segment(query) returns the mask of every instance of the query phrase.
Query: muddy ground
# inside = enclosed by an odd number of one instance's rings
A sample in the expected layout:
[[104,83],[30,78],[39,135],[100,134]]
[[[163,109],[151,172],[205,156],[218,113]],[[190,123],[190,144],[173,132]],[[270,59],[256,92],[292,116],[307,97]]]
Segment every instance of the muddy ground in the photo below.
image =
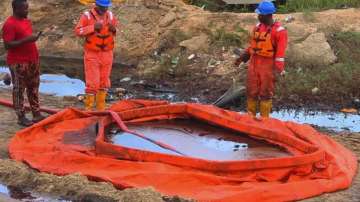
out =
[[[115,189],[111,184],[102,182],[93,182],[78,174],[60,177],[44,173],[40,173],[21,163],[8,159],[8,151],[7,144],[17,131],[21,129],[16,123],[16,117],[12,109],[0,105],[0,132],[0,182],[6,185],[19,188],[28,191],[56,199],[65,199],[75,201],[142,201],[146,202],[155,201],[175,201],[184,200],[177,197],[167,197],[163,196],[150,187],[143,189],[130,189],[122,191]],[[352,185],[349,189],[316,197],[305,201],[360,201],[360,175],[357,175]],[[347,132],[335,133],[327,131],[329,135],[360,156],[360,133],[351,133]],[[81,107],[81,104],[74,99],[41,95],[42,105],[50,108]],[[3,99],[11,99],[10,90],[0,89],[0,97]]]
[[[246,68],[235,68],[233,64],[234,59],[232,51],[234,47],[246,47],[248,32],[257,23],[256,15],[252,13],[208,12],[194,6],[187,5],[181,0],[129,0],[122,4],[114,4],[112,11],[120,19],[119,35],[116,41],[115,62],[112,75],[112,80],[115,86],[127,87],[126,83],[118,82],[129,74],[135,79],[140,80],[181,91],[184,101],[191,101],[195,96],[201,101],[210,103],[225,92],[231,85],[234,78],[241,86],[245,84]],[[275,15],[276,19],[282,22],[289,32],[289,51],[287,56],[289,76],[279,86],[275,106],[287,107],[309,106],[325,109],[333,108],[338,109],[351,105],[352,100],[360,97],[359,84],[360,65],[357,65],[360,52],[356,51],[360,43],[355,40],[346,41],[336,40],[341,43],[332,43],[333,35],[345,32],[359,33],[359,8]],[[72,77],[82,78],[82,40],[75,36],[73,30],[81,13],[89,8],[81,4],[76,0],[55,1],[51,0],[31,0],[30,5],[30,18],[34,21],[34,30],[45,30],[44,35],[37,43],[42,57],[42,73],[63,73]],[[344,61],[341,55],[348,57],[355,66],[348,71],[354,71],[352,75],[333,70],[340,73],[336,78],[329,77],[328,81],[334,81],[345,87],[340,89],[326,81],[322,83],[322,79],[333,72],[320,72],[331,68],[333,64],[348,66],[349,61]],[[11,13],[10,0],[2,0],[0,4],[0,25]],[[313,59],[324,58],[326,51],[330,51],[337,57],[336,61],[329,61],[324,64],[317,64]],[[313,47],[303,46],[298,47],[311,36],[318,36],[324,33],[325,37],[313,41],[319,44]],[[297,70],[302,70],[306,73],[305,77],[319,74],[319,78],[313,78],[297,83],[292,81],[302,76]],[[314,53],[303,58],[296,58],[310,49],[315,49]],[[319,88],[319,95],[313,95],[311,91],[315,87]],[[5,51],[0,44],[0,54],[2,58]],[[295,20],[288,22],[284,19],[290,16]],[[126,65],[135,65],[137,69],[127,68]],[[201,37],[207,40],[194,40],[195,37]],[[183,45],[187,41],[194,46]],[[243,107],[243,102],[238,102],[238,106]],[[193,60],[187,58],[194,54]],[[360,35],[355,34],[360,42]],[[0,63],[5,62],[0,56]],[[312,65],[308,66],[310,60]]]
[[[112,75],[113,86],[125,88],[132,94],[140,94],[148,88],[169,91],[177,91],[176,96],[183,101],[212,103],[232,85],[234,79],[241,85],[245,84],[247,67],[236,68],[232,65],[234,60],[232,50],[236,46],[244,47],[247,41],[243,30],[250,30],[256,22],[255,14],[211,13],[185,4],[180,0],[129,0],[127,4],[115,5],[113,11],[121,21],[121,29],[119,39],[116,44],[116,57]],[[348,63],[347,58],[356,63],[348,75],[339,71],[342,66],[330,72],[331,65],[306,66],[307,58],[301,61],[291,62],[295,55],[289,53],[288,78],[279,82],[280,89],[275,100],[275,108],[309,107],[316,109],[338,110],[343,107],[351,106],[351,99],[360,97],[359,84],[360,64],[360,52],[356,51],[360,43],[360,38],[357,34],[358,44],[353,40],[340,40],[330,41],[335,33],[349,32],[360,33],[359,9],[345,9],[343,10],[332,10],[316,13],[293,13],[295,21],[287,23],[283,22],[288,15],[276,15],[289,29],[291,45],[300,43],[313,34],[324,33],[328,42],[338,58],[338,65]],[[91,182],[77,174],[63,177],[39,173],[22,164],[8,160],[7,145],[12,136],[21,129],[16,123],[16,117],[11,109],[0,106],[0,183],[17,187],[57,199],[61,198],[77,201],[151,201],[176,200],[176,198],[165,198],[152,189],[134,189],[123,191],[116,190],[113,186],[105,183]],[[75,0],[56,1],[52,0],[31,0],[30,16],[34,23],[35,31],[50,28],[38,44],[42,57],[42,73],[60,73],[82,79],[82,53],[81,41],[73,35],[73,28],[80,15],[86,8]],[[351,189],[314,198],[308,201],[360,201],[360,178],[358,174]],[[339,134],[327,131],[330,135],[360,156],[360,134],[344,132]],[[64,98],[42,95],[42,106],[61,108],[71,106],[81,107],[80,103],[70,97]],[[203,34],[209,38],[195,50],[190,50],[179,45],[183,41],[188,40]],[[2,0],[0,4],[0,25],[11,12],[9,5],[10,0]],[[301,75],[310,76],[319,74],[319,78],[296,83]],[[8,90],[0,89],[0,98],[11,99],[11,94]],[[244,109],[245,99],[233,103],[237,110]],[[331,78],[321,83],[323,76],[339,72],[338,77]],[[311,91],[315,87],[320,87],[320,95],[313,95]],[[120,82],[124,77],[132,77],[129,82]],[[338,83],[340,88],[332,90],[333,83]],[[0,55],[5,54],[0,43]],[[188,59],[194,53],[194,59]],[[324,86],[315,86],[318,82]],[[0,57],[0,63],[4,61]],[[128,64],[133,64],[136,68]]]

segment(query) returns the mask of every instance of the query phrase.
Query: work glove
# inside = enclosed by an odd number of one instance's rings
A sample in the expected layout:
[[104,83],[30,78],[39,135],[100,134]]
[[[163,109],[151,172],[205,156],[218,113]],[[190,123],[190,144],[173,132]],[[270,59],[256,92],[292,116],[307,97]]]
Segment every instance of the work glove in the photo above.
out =
[[234,64],[235,66],[239,66],[242,62],[246,63],[250,58],[250,54],[246,52],[245,52],[241,54],[238,59],[237,58]]

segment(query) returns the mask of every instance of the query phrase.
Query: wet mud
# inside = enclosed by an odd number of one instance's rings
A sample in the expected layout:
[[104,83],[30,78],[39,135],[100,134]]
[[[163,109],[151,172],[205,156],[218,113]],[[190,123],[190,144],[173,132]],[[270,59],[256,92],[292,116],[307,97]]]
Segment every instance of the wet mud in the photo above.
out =
[[[284,149],[266,142],[254,139],[246,135],[204,123],[194,120],[185,120],[178,119],[166,121],[148,122],[138,124],[128,124],[129,129],[143,135],[148,138],[171,146],[188,157],[220,161],[246,160],[272,158],[291,156]],[[164,153],[175,155],[180,155],[172,151],[167,150],[155,144],[129,133],[120,132],[111,137],[111,141],[115,144],[127,147],[139,149],[148,151]]]

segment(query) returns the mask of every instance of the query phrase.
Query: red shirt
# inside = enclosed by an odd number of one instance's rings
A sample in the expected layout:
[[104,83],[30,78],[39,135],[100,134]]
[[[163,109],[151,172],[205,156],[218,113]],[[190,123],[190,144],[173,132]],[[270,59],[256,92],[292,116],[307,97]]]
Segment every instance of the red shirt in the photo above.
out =
[[[28,19],[19,19],[11,15],[6,21],[3,26],[2,31],[2,37],[5,43],[6,42],[16,41],[32,35],[33,30],[32,29],[32,22]],[[7,58],[7,62],[9,65],[13,64],[17,64],[33,62],[39,62],[39,54],[35,42],[30,43],[26,43],[22,45],[15,48],[8,49]]]

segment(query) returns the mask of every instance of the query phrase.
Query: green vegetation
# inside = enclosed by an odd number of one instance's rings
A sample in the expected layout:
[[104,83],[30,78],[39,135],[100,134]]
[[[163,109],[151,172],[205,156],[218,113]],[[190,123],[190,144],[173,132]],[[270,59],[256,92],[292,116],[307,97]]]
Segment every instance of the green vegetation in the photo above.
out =
[[317,11],[327,9],[347,8],[348,7],[360,7],[360,1],[358,0],[286,0],[288,1],[284,5],[280,5],[279,8],[279,12],[300,12],[308,10],[315,11]]
[[[316,11],[330,9],[346,8],[351,7],[360,7],[360,0],[285,0],[277,0],[276,2],[278,9],[279,13],[298,12],[303,12],[307,10]],[[207,10],[214,11],[222,11],[243,12],[252,12],[256,7],[256,5],[228,5],[221,0],[185,0],[187,3],[201,7]]]
[[359,63],[360,65],[360,32],[351,32],[353,31],[342,32],[338,31],[340,32],[336,32],[329,37],[329,42],[331,45],[333,49],[338,55],[339,61],[346,63]]
[[[304,103],[309,102],[317,102],[325,104],[329,102],[329,104],[337,103],[340,105],[345,105],[352,101],[351,99],[360,97],[360,92],[359,88],[360,84],[360,51],[358,47],[360,46],[360,32],[349,32],[334,31],[328,36],[328,40],[338,58],[338,62],[336,64],[324,67],[301,66],[307,63],[305,62],[300,62],[296,65],[292,63],[290,67],[287,67],[287,73],[286,77],[279,80],[278,86],[278,95],[280,99],[289,103],[300,100]],[[318,88],[319,92],[315,94],[311,93],[313,88]]]
[[212,45],[219,46],[223,46],[227,47],[231,46],[235,46],[239,47],[243,45],[243,43],[247,41],[248,34],[246,30],[245,30],[239,26],[236,26],[235,31],[236,32],[229,32],[227,31],[223,28],[219,28],[212,32],[213,31],[209,31],[210,40]]
[[[278,94],[281,100],[286,101],[290,99],[292,101],[312,102],[317,101],[321,103],[332,103],[345,104],[355,97],[360,97],[360,93],[359,89],[360,83],[360,64],[340,63],[329,67],[308,69],[310,68],[288,68],[288,72],[285,78],[279,80],[278,86]],[[312,89],[318,88],[319,92],[315,94],[312,93]]]

